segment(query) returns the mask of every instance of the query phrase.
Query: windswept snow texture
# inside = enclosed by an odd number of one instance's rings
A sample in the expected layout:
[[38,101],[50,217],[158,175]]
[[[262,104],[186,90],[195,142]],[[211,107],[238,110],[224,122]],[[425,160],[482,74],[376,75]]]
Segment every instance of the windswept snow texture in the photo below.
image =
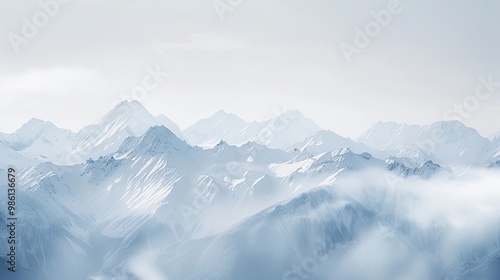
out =
[[[0,279],[17,280],[117,279],[150,280],[261,280],[292,279],[343,280],[499,280],[500,273],[500,138],[486,138],[457,121],[440,122],[425,126],[390,123],[377,123],[355,141],[322,129],[297,111],[284,113],[268,121],[247,123],[235,115],[221,111],[182,131],[164,115],[153,116],[138,102],[121,102],[99,122],[76,132],[58,128],[49,122],[33,119],[13,134],[0,134],[0,174],[4,179],[9,166],[16,169],[17,258],[16,273],[9,272],[7,260],[9,229],[3,225],[0,230]],[[0,196],[0,220],[7,221],[7,192]],[[0,189],[7,190],[7,180],[1,180]]]

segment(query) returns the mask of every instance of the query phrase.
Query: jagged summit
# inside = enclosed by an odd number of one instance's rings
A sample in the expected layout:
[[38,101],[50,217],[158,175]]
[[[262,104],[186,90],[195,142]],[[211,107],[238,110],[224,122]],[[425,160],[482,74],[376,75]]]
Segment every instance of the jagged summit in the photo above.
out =
[[114,107],[117,108],[122,108],[124,107],[133,109],[142,108],[146,109],[145,108],[139,101],[135,100],[130,100],[132,101],[126,100],[124,100],[120,102]]
[[132,154],[138,156],[145,154],[151,155],[166,154],[166,153],[170,154],[179,151],[186,151],[191,147],[186,142],[180,139],[172,132],[167,128],[163,126],[155,126],[148,129],[144,135],[140,137],[128,137],[119,149],[118,154]]
[[[469,127],[457,120],[446,120],[444,121],[440,121],[427,125],[411,125],[393,122],[384,122],[380,121],[376,123],[369,129],[356,139],[356,141],[374,146],[378,146],[378,148],[383,148],[383,146],[377,142],[382,141],[387,139],[380,140],[380,138],[386,138],[390,137],[394,138],[401,137],[398,139],[402,140],[413,137],[415,138],[430,131],[435,131],[436,135],[439,131],[442,134],[451,134],[469,137],[471,136],[484,138],[474,129]],[[389,142],[388,146],[390,146]]]
[[164,126],[170,130],[178,137],[184,140],[184,136],[183,136],[181,131],[179,127],[174,122],[164,115],[162,114],[161,114],[155,117],[158,127],[159,126]]
[[236,115],[221,110],[208,118],[200,120],[192,126],[183,131],[183,132],[190,144],[205,147],[213,147],[221,140],[233,145],[241,145],[247,142],[251,141],[277,149],[284,149],[312,135],[322,129],[311,120],[306,118],[298,111],[290,111],[263,122],[255,122],[248,123]]
[[475,163],[481,162],[490,156],[489,151],[493,150],[492,144],[490,140],[483,137],[474,129],[466,126],[459,121],[452,120],[450,121],[440,121],[426,126],[401,124],[382,122],[377,123],[359,137],[357,141],[372,149],[383,151],[390,151],[394,156],[401,157],[407,157],[417,159],[421,163],[428,160],[432,160],[439,164],[464,169]]
[[446,134],[442,137],[444,141],[458,141],[464,138],[477,138],[477,139],[481,138],[487,140],[475,129],[467,126],[461,122],[457,120],[451,120],[449,121],[439,121],[430,125],[426,126],[428,130],[435,131],[441,131],[442,134]]
[[[45,121],[37,118],[32,118],[26,123],[22,125],[20,129],[19,129],[13,134],[19,138],[25,138],[27,141],[27,138],[31,138],[31,140],[34,140],[40,136],[45,133],[53,133],[58,130],[65,131],[69,131],[57,127],[53,123],[49,121]],[[21,139],[18,140],[22,141]]]
[[56,127],[53,123],[36,118],[32,118],[20,128],[20,130],[27,129],[38,129],[41,127]]

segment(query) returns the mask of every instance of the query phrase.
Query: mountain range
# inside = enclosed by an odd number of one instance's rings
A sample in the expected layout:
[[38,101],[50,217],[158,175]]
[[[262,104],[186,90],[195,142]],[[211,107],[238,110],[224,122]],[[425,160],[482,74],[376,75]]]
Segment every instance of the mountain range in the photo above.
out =
[[386,158],[391,156],[411,158],[421,163],[431,160],[440,164],[464,168],[476,164],[484,164],[500,156],[500,138],[489,139],[482,136],[475,130],[464,125],[458,121],[442,121],[424,126],[378,122],[355,140],[343,137],[331,131],[324,130],[297,111],[286,112],[267,121],[247,123],[236,115],[227,113],[221,110],[208,118],[201,120],[181,132],[180,128],[164,115],[153,116],[137,101],[124,101],[118,105],[97,124],[88,126],[75,133],[69,130],[58,128],[48,121],[32,119],[13,134],[0,134],[0,147],[4,153],[18,153],[13,158],[19,158],[19,164],[37,162],[49,162],[65,165],[85,162],[87,158],[95,158],[115,152],[127,137],[142,136],[150,127],[163,125],[175,134],[178,138],[186,140],[190,145],[206,148],[211,148],[223,141],[229,144],[240,146],[248,142],[253,142],[275,149],[289,150],[296,149],[305,154],[311,155],[343,148],[349,148],[357,152],[369,152],[381,158]]
[[[354,141],[322,129],[297,111],[285,113],[268,121],[247,123],[235,115],[220,111],[182,131],[164,115],[154,117],[138,102],[121,102],[97,124],[88,126],[76,133],[56,127],[48,121],[32,120],[14,133],[0,135],[1,168],[3,173],[10,165],[17,168],[18,234],[18,275],[7,272],[5,256],[1,255],[0,276],[10,279],[187,279],[191,280],[212,279],[432,279],[441,280],[477,279],[498,279],[498,252],[500,248],[500,220],[495,211],[495,199],[488,200],[476,211],[468,211],[461,199],[477,197],[461,184],[480,186],[497,178],[500,144],[499,139],[490,140],[457,121],[438,122],[427,126],[378,123]],[[461,207],[441,209],[438,194]],[[10,232],[3,226],[0,230],[1,239],[5,240]],[[7,252],[7,243],[1,242],[0,251]],[[6,196],[0,196],[0,205],[7,205]],[[494,174],[491,180],[482,179],[483,174]],[[1,210],[0,218],[6,220],[6,213]]]

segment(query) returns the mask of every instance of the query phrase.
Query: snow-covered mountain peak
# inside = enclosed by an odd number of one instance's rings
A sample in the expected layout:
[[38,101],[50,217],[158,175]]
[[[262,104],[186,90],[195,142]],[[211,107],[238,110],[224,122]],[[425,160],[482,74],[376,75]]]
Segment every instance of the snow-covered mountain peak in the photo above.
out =
[[430,125],[426,127],[428,131],[430,131],[436,134],[442,134],[441,141],[449,141],[453,143],[466,139],[475,138],[475,139],[488,140],[483,137],[474,129],[466,126],[458,120],[452,120],[450,121],[440,121]]
[[[74,133],[68,130],[59,128],[50,122],[37,119],[32,119],[15,132],[11,134],[0,134],[0,143],[4,144],[6,149],[7,148],[17,152],[23,158],[32,160],[31,162],[45,161],[54,159],[54,154],[62,155],[61,149],[64,149],[68,147],[68,139],[71,139],[74,135]],[[21,160],[20,162],[28,163],[28,161]],[[17,158],[17,156],[13,156],[13,158]]]
[[443,167],[440,165],[435,163],[431,160],[426,161],[420,164],[407,158],[390,158],[386,160],[387,166],[387,170],[391,171],[402,177],[418,176],[423,179],[428,179],[437,174],[441,172],[447,172],[452,175],[452,170],[448,168]]
[[219,153],[229,149],[237,150],[237,147],[235,146],[233,146],[222,140],[212,149],[212,152],[217,153]]
[[[411,125],[393,122],[379,121],[372,125],[372,127],[366,132],[375,131],[386,131],[401,130],[408,126],[415,127],[420,127],[416,125]],[[363,133],[366,134],[366,133],[367,132]]]
[[350,161],[361,161],[370,160],[373,158],[371,154],[365,152],[360,154],[355,153],[351,149],[347,148],[342,148],[344,149],[340,149],[330,152],[325,153],[314,157],[317,161],[321,161],[327,159],[331,159],[336,162]]
[[359,137],[357,141],[373,149],[390,152],[393,156],[414,158],[420,163],[422,163],[430,159],[439,164],[456,168],[466,168],[472,164],[479,162],[484,161],[485,154],[494,149],[489,140],[483,137],[474,129],[468,127],[458,121],[453,120],[451,121],[441,121],[425,126],[378,122]]
[[128,127],[133,131],[135,136],[140,136],[149,128],[156,125],[166,127],[174,133],[178,137],[182,138],[181,131],[177,125],[167,117],[162,114],[154,116],[138,101],[129,101],[125,100],[116,105],[100,122],[101,125],[105,125],[111,123],[116,124],[120,124],[123,128]]
[[381,151],[370,148],[361,143],[358,143],[351,139],[343,137],[329,130],[323,130],[303,141],[287,149],[288,152],[296,154],[295,159],[297,160],[306,159],[313,156],[327,152],[331,152],[336,150],[340,150],[347,148],[353,152],[359,154],[367,153],[381,159],[387,158],[390,154],[389,152]]
[[98,124],[87,126],[78,133],[74,144],[72,150],[80,156],[80,161],[90,158],[98,158],[102,156],[111,154],[117,151],[125,140],[130,137],[138,137],[142,136],[152,127],[161,125],[173,130],[180,134],[178,127],[166,117],[161,115],[156,117],[150,114],[146,108],[142,104],[137,101],[123,101],[117,105],[107,114],[103,118]]
[[170,130],[178,137],[184,140],[181,130],[174,122],[164,115],[162,114],[159,115],[155,117],[157,124],[157,125],[166,127]]
[[298,126],[302,126],[306,127],[311,130],[316,130],[316,132],[322,130],[315,122],[310,119],[305,117],[300,111],[296,110],[292,111],[288,111],[281,114],[269,121],[274,124],[279,124],[283,123],[285,125],[290,125],[294,124]]
[[140,145],[150,145],[156,142],[160,143],[160,144],[169,146],[178,150],[186,149],[189,146],[185,142],[180,139],[172,132],[167,128],[163,126],[155,126],[150,128],[149,128],[147,132],[141,137]]
[[123,129],[130,129],[135,136],[140,135],[149,128],[152,124],[157,124],[154,118],[143,105],[136,101],[128,102],[130,101],[123,101],[110,111],[102,120],[99,125],[108,129],[118,130]]
[[18,131],[36,131],[44,129],[53,128],[57,128],[55,125],[50,122],[35,118],[33,118],[30,120],[21,127]]
[[187,143],[180,139],[172,132],[167,128],[163,126],[155,126],[148,129],[144,135],[140,137],[131,137],[127,138],[117,153],[120,154],[149,155],[170,154],[180,151],[187,151],[190,147]]
[[241,145],[246,142],[251,141],[261,144],[273,149],[284,149],[298,142],[303,140],[321,130],[322,129],[311,120],[305,117],[298,111],[286,112],[267,121],[259,122],[255,121],[248,123],[240,118],[236,115],[221,110],[210,117],[199,121],[192,126],[183,131],[190,144],[205,147],[214,147],[221,139],[232,145]]
[[222,140],[215,146],[215,148],[219,147],[223,147],[228,146],[228,143]]
[[323,152],[331,151],[342,148],[352,147],[354,143],[351,139],[345,138],[329,130],[321,130],[314,135],[302,142],[296,144],[291,147],[293,149],[297,149],[303,152],[307,150],[312,153],[315,154]]
[[454,142],[468,138],[478,138],[485,139],[474,129],[466,126],[458,120],[448,120],[446,121],[439,121],[425,126],[401,124],[393,122],[378,122],[359,137],[358,136],[357,141],[373,148],[385,150],[386,149],[395,149],[403,147],[416,140],[420,137],[439,138],[440,142]]
[[[25,279],[52,279],[65,266],[80,266],[82,258],[92,268],[67,269],[87,279],[95,272],[119,279],[140,278],[128,265],[143,259],[137,266],[162,270],[158,279],[240,279],[273,279],[292,278],[293,274],[289,269],[320,252],[325,257],[314,274],[324,272],[328,277],[307,275],[302,279],[368,279],[363,277],[332,275],[348,261],[349,266],[363,270],[366,266],[387,267],[390,273],[369,279],[401,279],[405,276],[389,277],[402,264],[420,271],[421,261],[432,263],[432,271],[447,260],[440,257],[456,247],[450,254],[458,256],[443,267],[443,275],[456,265],[482,257],[488,248],[498,249],[498,240],[447,243],[447,235],[458,237],[456,226],[447,228],[448,219],[424,218],[432,209],[441,216],[440,199],[447,196],[445,181],[429,181],[436,190],[430,204],[418,202],[427,198],[427,185],[420,187],[421,178],[449,179],[448,163],[480,162],[485,147],[489,147],[488,155],[499,155],[500,147],[458,122],[439,122],[425,127],[392,123],[377,123],[363,141],[394,151],[380,152],[329,131],[321,130],[298,111],[288,112],[265,122],[247,123],[235,115],[220,111],[192,130],[206,143],[214,143],[209,150],[190,146],[165,124],[169,121],[163,116],[152,116],[139,102],[121,102],[99,124],[88,127],[75,135],[66,133],[49,123],[34,119],[23,128],[28,132],[47,129],[27,150],[15,151],[0,140],[0,160],[3,166],[14,165],[25,167],[19,174],[19,206],[24,222],[20,224],[20,263],[46,277],[29,277]],[[54,147],[53,158],[65,158],[61,150],[67,143],[70,149],[81,146],[81,164],[63,166],[49,158],[48,162],[23,164],[24,158]],[[408,187],[395,188],[385,185],[400,182],[384,176],[389,171],[398,175]],[[500,158],[488,156],[480,167],[500,168]],[[435,140],[435,130],[445,134],[442,141]],[[450,194],[464,193],[459,183]],[[446,279],[423,275],[411,279]],[[496,237],[497,227],[485,234]],[[289,149],[271,149],[292,143]],[[270,274],[261,265],[277,270]],[[6,196],[0,196],[0,204],[5,204]],[[5,226],[0,235],[9,236]],[[471,190],[476,195],[482,190],[475,188]],[[484,234],[474,229],[473,236]],[[72,279],[68,274],[57,279]],[[46,268],[49,262],[58,267]],[[377,261],[389,257],[387,263]],[[145,255],[152,256],[151,264]]]
[[268,121],[261,124],[262,128],[260,129],[258,134],[250,139],[251,140],[267,146],[267,147],[275,149],[285,149],[313,135],[322,130],[319,126],[310,119],[305,117],[299,111],[293,111],[284,113]]
[[408,143],[415,140],[422,132],[422,127],[415,125],[400,124],[392,122],[378,122],[356,139],[356,141],[374,149],[381,150],[391,150],[403,148]]
[[205,119],[200,120],[199,122],[217,124],[224,123],[244,125],[248,125],[248,123],[242,119],[237,115],[233,113],[229,113],[224,110],[221,109],[209,117]]
[[57,130],[60,130],[60,128],[56,127],[53,123],[35,118],[30,120],[26,123],[18,130],[14,134],[19,138],[27,140],[34,140],[44,133],[52,133]]
[[[125,100],[117,104],[107,115],[109,116],[124,115],[129,114],[138,115],[145,115],[149,116],[150,115],[148,111],[142,104],[137,101],[129,101]],[[103,118],[106,119],[106,117]]]
[[170,139],[177,138],[173,132],[164,126],[154,126],[148,129],[143,137],[143,139],[146,138],[153,136],[160,137],[158,138]]
[[242,145],[241,144],[241,148],[245,149],[246,150],[257,149],[259,150],[266,149],[273,150],[261,144],[254,141],[249,141]]
[[234,114],[229,114],[222,110],[221,110],[207,118],[200,120],[190,127],[183,131],[183,133],[190,144],[205,147],[213,147],[222,140],[223,140],[231,144],[238,144],[244,142],[244,138],[242,135],[249,125],[249,124]]
[[236,115],[235,113],[230,113],[226,112],[223,108],[212,115],[211,118],[218,119],[230,118],[233,119],[242,119]]
[[315,156],[310,160],[302,161],[305,163],[309,162],[310,166],[306,166],[305,170],[309,173],[329,173],[338,171],[342,169],[357,170],[362,169],[368,167],[383,167],[383,162],[379,160],[372,157],[370,153],[365,153],[359,154],[355,153],[348,148],[344,148],[329,152],[328,152]]

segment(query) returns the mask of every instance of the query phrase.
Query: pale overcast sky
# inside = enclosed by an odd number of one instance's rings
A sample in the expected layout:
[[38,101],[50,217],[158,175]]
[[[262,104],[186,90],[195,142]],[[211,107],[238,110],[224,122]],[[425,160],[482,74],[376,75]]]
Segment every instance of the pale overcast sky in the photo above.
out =
[[[52,16],[47,20],[40,4],[51,0],[23,1],[0,0],[0,131],[11,132],[33,117],[48,120],[60,127],[77,130],[87,124],[97,122],[118,99],[132,98],[131,91],[146,79],[150,90],[141,102],[154,114],[163,113],[183,128],[221,109],[237,114],[247,120],[263,120],[273,117],[278,112],[297,109],[323,127],[354,138],[377,121],[390,121],[424,124],[443,119],[443,113],[466,100],[470,103],[462,121],[487,136],[499,131],[498,112],[500,108],[500,2],[496,0],[420,0],[416,1],[402,0],[399,5],[390,1],[370,0],[344,1],[336,0],[154,0],[66,0],[59,7],[49,6]],[[376,32],[372,13],[390,7],[392,12],[391,19],[386,21],[378,34],[373,35],[368,46],[354,45],[355,27],[363,29],[368,25]],[[474,91],[480,84],[477,77],[491,75],[496,84],[494,93],[478,103],[474,104]],[[349,64],[340,47],[342,42],[359,48]],[[157,76],[162,82],[157,87],[147,71],[169,72],[169,77]],[[38,26],[36,32],[28,27],[34,20]],[[221,9],[230,9],[216,11],[214,3]]]

